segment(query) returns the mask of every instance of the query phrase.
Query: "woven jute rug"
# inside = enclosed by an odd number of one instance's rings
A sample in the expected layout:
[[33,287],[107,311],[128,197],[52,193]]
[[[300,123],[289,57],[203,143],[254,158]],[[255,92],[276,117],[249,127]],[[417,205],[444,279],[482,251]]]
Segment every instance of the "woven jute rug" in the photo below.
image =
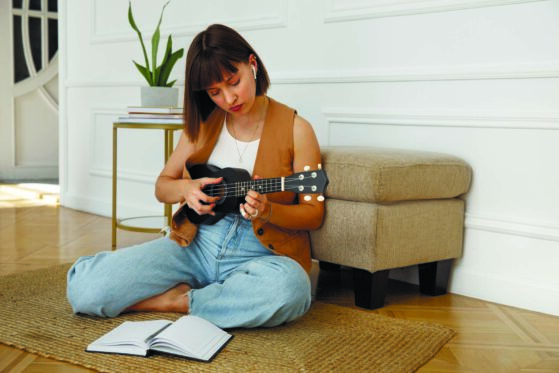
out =
[[147,358],[118,355],[88,353],[83,350],[92,341],[126,320],[168,319],[176,320],[179,314],[147,313],[128,314],[112,319],[73,315],[65,297],[66,275],[69,265],[62,265],[53,268],[0,277],[0,342],[42,356],[72,363],[103,372],[331,372],[412,372],[428,361],[455,334],[452,330],[437,324],[396,319],[363,311],[317,302],[313,304],[310,311],[300,320],[275,328],[240,329],[228,330],[235,336],[222,352],[209,364],[171,356],[153,355]]

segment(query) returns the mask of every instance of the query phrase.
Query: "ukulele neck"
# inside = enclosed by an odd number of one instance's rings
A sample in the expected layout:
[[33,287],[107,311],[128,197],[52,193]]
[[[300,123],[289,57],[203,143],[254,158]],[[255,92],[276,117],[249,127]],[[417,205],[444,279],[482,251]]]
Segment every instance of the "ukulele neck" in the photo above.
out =
[[285,190],[285,177],[276,177],[278,178],[261,179],[251,180],[247,181],[237,182],[233,184],[234,190],[234,196],[239,197],[246,196],[249,190],[253,190],[261,194],[266,194],[271,193],[280,192]]

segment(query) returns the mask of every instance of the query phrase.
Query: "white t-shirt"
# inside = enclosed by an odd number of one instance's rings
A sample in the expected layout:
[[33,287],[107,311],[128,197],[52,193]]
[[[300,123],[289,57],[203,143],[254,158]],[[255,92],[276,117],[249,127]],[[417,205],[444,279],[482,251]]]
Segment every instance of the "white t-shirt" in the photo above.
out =
[[224,121],[224,125],[214,148],[207,163],[222,168],[229,167],[245,169],[252,175],[260,140],[260,138],[250,142],[245,142],[237,140],[228,132],[226,120]]

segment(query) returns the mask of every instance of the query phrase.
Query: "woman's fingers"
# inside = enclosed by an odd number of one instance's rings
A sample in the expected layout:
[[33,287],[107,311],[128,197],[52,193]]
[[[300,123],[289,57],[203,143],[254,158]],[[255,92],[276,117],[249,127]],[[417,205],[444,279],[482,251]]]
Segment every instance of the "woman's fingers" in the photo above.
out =
[[267,197],[264,195],[252,190],[250,190],[245,198],[245,203],[240,205],[241,213],[244,217],[248,219],[252,219],[256,218],[261,215],[263,211],[265,211],[267,203]]
[[187,199],[189,207],[200,215],[210,214],[211,215],[216,215],[213,211],[215,204],[221,197],[210,189],[203,190],[205,187],[212,184],[219,184],[224,178],[219,178],[202,178],[194,180],[193,187],[186,193],[190,196]]

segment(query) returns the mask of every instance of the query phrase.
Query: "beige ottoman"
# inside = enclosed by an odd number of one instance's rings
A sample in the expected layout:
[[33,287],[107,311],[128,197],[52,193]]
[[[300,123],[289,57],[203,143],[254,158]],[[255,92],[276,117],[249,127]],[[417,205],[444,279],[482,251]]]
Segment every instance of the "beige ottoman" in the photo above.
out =
[[453,258],[461,257],[464,223],[464,201],[458,197],[468,191],[471,179],[471,167],[461,159],[445,154],[394,149],[351,147],[328,147],[322,149],[323,165],[330,181],[326,191],[326,213],[322,228],[311,232],[312,257],[319,261],[321,270],[335,269],[341,265],[353,268],[354,280],[355,304],[360,307],[371,309],[383,307],[390,269],[419,264],[419,276],[420,292],[437,296],[446,293]]

